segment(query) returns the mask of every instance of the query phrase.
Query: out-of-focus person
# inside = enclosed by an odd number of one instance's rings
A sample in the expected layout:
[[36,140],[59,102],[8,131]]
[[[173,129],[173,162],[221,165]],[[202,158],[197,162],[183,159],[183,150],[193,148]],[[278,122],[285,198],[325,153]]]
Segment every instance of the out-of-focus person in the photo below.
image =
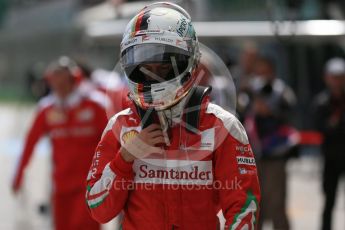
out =
[[292,90],[281,80],[276,78],[275,67],[273,61],[266,57],[260,57],[256,63],[254,72],[255,76],[250,82],[252,94],[252,99],[250,107],[245,117],[245,127],[247,130],[250,142],[256,155],[259,173],[259,177],[262,193],[262,203],[259,229],[261,229],[265,220],[272,220],[274,229],[285,230],[289,229],[289,223],[286,211],[287,179],[286,165],[290,151],[297,145],[296,132],[288,122],[288,118],[295,103],[295,96]]
[[234,77],[235,85],[238,93],[237,98],[237,112],[241,121],[243,121],[245,115],[248,111],[249,106],[251,99],[251,83],[254,77],[254,72],[257,61],[259,57],[258,51],[254,43],[246,43],[243,48],[240,54],[239,59],[239,63],[235,67],[231,69],[232,76]]
[[239,59],[239,63],[232,70],[231,68],[231,72],[234,78],[237,89],[241,91],[250,89],[250,83],[253,77],[256,63],[259,57],[258,51],[254,43],[246,42],[240,54]]
[[25,170],[31,158],[35,145],[42,135],[48,135],[50,139],[52,147],[52,163],[53,167],[52,178],[53,183],[52,196],[52,208],[54,229],[59,230],[75,230],[79,229],[96,230],[100,229],[99,224],[93,220],[89,215],[86,208],[84,196],[85,186],[84,180],[86,176],[93,157],[94,150],[100,138],[107,121],[106,113],[103,106],[96,102],[87,95],[83,95],[78,89],[77,84],[77,66],[74,61],[67,57],[62,57],[49,66],[46,75],[47,81],[53,93],[40,100],[38,107],[37,112],[32,125],[28,133],[19,164],[13,182],[12,189],[15,194],[20,190]]
[[128,103],[128,90],[123,78],[116,72],[98,68],[94,69],[83,60],[79,60],[77,64],[80,70],[81,76],[80,81],[78,84],[78,90],[83,94],[87,94],[89,95],[100,103],[103,104],[106,109],[107,115],[108,117],[112,117],[113,115],[127,107]]
[[103,105],[106,110],[108,118],[109,117],[111,117],[114,113],[114,105],[110,97],[106,91],[92,78],[94,70],[84,61],[79,60],[77,63],[80,75],[77,86],[77,89],[81,95],[89,95],[92,99],[96,101],[100,104]]
[[323,190],[325,198],[322,219],[322,230],[328,230],[332,229],[332,213],[336,197],[336,193],[340,177],[345,171],[345,61],[341,58],[332,58],[325,64],[324,80],[328,88],[316,96],[313,106],[314,127],[324,135],[324,139],[321,148],[324,158],[323,181]]
[[91,76],[91,80],[98,90],[102,92],[108,96],[111,102],[111,106],[108,108],[107,112],[108,118],[115,114],[121,111],[127,107],[129,103],[128,94],[129,92],[126,84],[124,79],[122,78],[120,74],[114,71],[110,71],[102,69],[97,69],[92,72]]

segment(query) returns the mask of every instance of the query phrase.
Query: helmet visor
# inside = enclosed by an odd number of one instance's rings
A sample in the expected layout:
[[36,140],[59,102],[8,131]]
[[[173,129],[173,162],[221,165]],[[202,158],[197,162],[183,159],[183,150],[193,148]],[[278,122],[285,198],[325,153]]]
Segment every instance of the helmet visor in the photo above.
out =
[[187,70],[188,67],[191,62],[191,54],[187,51],[178,48],[173,46],[162,44],[139,44],[141,45],[132,46],[125,50],[121,55],[122,65],[127,76],[130,80],[136,83],[144,83],[152,84],[170,80],[178,76]]

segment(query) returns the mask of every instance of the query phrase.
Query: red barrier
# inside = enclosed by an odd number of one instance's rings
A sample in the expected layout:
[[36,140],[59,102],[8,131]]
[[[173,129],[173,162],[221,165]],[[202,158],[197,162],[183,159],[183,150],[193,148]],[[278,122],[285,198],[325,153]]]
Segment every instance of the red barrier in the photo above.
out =
[[321,145],[323,141],[323,137],[322,133],[315,131],[300,131],[299,133],[300,137],[300,141],[299,144],[304,145]]

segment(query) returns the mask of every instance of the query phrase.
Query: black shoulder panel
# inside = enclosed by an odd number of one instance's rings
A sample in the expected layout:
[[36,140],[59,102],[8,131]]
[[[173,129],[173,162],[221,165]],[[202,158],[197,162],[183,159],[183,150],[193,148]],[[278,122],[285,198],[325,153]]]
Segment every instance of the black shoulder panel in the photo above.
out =
[[211,86],[206,87],[200,86],[196,86],[192,88],[192,91],[190,95],[189,93],[189,98],[187,98],[187,104],[184,110],[185,114],[186,114],[185,119],[186,125],[186,129],[194,133],[198,133],[200,112],[201,105],[203,98],[211,92],[212,88]]

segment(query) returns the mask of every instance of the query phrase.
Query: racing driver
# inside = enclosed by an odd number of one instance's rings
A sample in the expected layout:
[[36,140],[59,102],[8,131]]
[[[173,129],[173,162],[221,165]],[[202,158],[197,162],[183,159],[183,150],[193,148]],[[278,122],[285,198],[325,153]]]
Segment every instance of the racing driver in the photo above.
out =
[[254,157],[243,127],[235,116],[209,101],[210,87],[196,86],[203,74],[196,70],[201,56],[197,38],[189,14],[179,6],[171,3],[159,2],[146,6],[131,20],[126,28],[121,45],[121,64],[127,78],[130,92],[131,105],[111,118],[99,143],[88,175],[86,199],[92,217],[100,223],[106,223],[123,212],[122,228],[126,230],[143,229],[157,230],[166,229],[219,229],[220,223],[217,214],[221,210],[225,219],[225,229],[256,229],[259,209],[260,193]]

